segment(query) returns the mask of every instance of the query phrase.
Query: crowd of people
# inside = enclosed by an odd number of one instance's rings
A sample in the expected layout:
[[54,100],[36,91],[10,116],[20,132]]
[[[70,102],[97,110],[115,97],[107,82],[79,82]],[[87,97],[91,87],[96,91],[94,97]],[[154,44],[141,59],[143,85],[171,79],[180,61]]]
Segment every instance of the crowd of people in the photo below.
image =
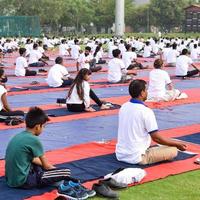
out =
[[[119,119],[117,143],[115,152],[118,160],[132,164],[145,165],[167,160],[171,160],[177,156],[178,150],[184,151],[188,148],[184,143],[163,137],[158,130],[159,130],[154,113],[151,109],[145,106],[145,101],[151,101],[155,102],[166,101],[172,101],[184,98],[188,98],[187,94],[175,89],[166,68],[174,69],[174,75],[178,78],[185,79],[192,76],[200,76],[200,71],[195,64],[199,62],[200,54],[200,38],[193,39],[189,38],[147,38],[149,39],[129,37],[124,39],[120,38],[65,38],[51,38],[45,37],[41,39],[37,38],[6,39],[1,37],[0,47],[2,54],[2,59],[5,54],[10,54],[16,51],[20,52],[15,64],[15,76],[19,77],[28,76],[37,76],[38,73],[37,68],[43,68],[49,64],[52,55],[47,53],[58,49],[54,65],[48,70],[46,81],[49,87],[57,88],[60,87],[70,87],[66,99],[66,107],[71,112],[92,112],[96,111],[91,104],[91,99],[103,110],[111,108],[110,106],[98,98],[94,91],[90,87],[89,79],[92,73],[98,73],[103,69],[102,65],[107,67],[107,80],[108,84],[128,83],[129,87],[130,101],[123,104],[119,111]],[[76,199],[85,199],[95,195],[95,191],[87,189],[77,180],[71,177],[69,169],[57,168],[49,163],[45,157],[43,147],[37,136],[41,134],[45,126],[49,119],[45,112],[38,107],[34,107],[29,110],[25,117],[26,130],[18,134],[12,138],[8,145],[5,158],[6,164],[6,182],[10,187],[29,188],[39,187],[53,184],[63,180],[64,182],[60,183],[58,193],[63,196]],[[24,112],[11,110],[7,100],[6,77],[4,70],[0,68],[0,115],[9,117],[14,116],[24,116]],[[65,62],[70,59],[74,61],[77,73],[75,77],[70,74],[65,66]],[[149,77],[149,84],[138,78],[136,70],[146,70],[150,70]],[[152,69],[151,64],[145,65],[145,61],[154,58]],[[162,146],[151,147],[151,140]],[[1,61],[2,66],[5,64]],[[190,67],[194,68],[192,71]]]

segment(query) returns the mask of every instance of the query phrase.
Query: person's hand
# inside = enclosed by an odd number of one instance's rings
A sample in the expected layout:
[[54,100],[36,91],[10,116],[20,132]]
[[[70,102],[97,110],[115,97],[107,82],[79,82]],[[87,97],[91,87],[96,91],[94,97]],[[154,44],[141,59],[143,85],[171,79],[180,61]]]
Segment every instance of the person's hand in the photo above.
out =
[[85,111],[90,112],[95,112],[96,110],[91,107],[87,107],[89,108],[85,108]]
[[187,145],[185,143],[179,142],[179,144],[178,142],[176,146],[179,150],[184,151],[187,149]]

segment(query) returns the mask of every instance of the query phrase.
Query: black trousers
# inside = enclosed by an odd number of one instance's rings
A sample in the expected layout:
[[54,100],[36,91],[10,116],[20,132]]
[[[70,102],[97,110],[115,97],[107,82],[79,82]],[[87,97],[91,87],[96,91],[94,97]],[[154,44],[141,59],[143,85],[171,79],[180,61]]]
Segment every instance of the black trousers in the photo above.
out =
[[70,169],[62,168],[57,168],[49,170],[45,170],[40,166],[33,164],[32,164],[27,178],[26,181],[20,188],[29,189],[34,188],[38,188],[51,185],[57,182],[64,180],[71,180],[70,175]]
[[74,82],[73,81],[72,79],[68,80],[63,80],[63,82],[61,86],[59,87],[65,87],[70,85]]
[[34,71],[26,69],[25,77],[26,76],[34,76],[38,73],[35,71]]
[[175,76],[178,77],[184,77],[182,78],[187,77],[191,77],[199,73],[200,71],[196,69],[194,70],[189,71],[188,70],[187,75],[183,76]]
[[90,65],[90,69],[92,72],[96,72],[101,70],[103,68],[100,66],[96,66],[96,59],[92,59],[89,64]]
[[[85,107],[84,103],[80,104],[67,104],[67,107],[69,111],[74,112],[81,112],[85,111]],[[89,94],[91,99],[100,107],[102,106],[102,102],[101,101],[96,95],[92,89],[90,89],[90,94]]]
[[0,112],[0,116],[5,116],[9,117],[16,116],[14,117],[19,116],[24,116],[24,112],[19,110],[13,111],[5,111],[3,108]]

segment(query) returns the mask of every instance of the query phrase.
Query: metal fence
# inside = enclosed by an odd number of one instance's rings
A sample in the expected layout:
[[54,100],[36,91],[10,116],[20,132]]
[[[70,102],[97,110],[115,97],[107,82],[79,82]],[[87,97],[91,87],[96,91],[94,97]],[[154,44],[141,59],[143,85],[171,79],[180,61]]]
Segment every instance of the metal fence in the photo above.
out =
[[40,36],[40,24],[39,17],[37,16],[0,16],[0,36],[5,36],[9,37],[18,36]]

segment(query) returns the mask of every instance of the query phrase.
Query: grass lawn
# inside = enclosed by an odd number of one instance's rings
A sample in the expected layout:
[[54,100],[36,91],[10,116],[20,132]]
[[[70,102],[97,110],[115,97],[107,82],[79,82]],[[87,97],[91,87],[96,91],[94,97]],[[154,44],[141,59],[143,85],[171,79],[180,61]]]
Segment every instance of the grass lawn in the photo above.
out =
[[[175,176],[171,176],[164,179],[159,180],[128,188],[129,189],[122,190],[119,192],[121,200],[200,200],[200,170],[195,170],[197,171],[193,171],[178,175]],[[100,200],[104,198],[99,198],[95,197],[97,198],[93,198],[93,200]]]

